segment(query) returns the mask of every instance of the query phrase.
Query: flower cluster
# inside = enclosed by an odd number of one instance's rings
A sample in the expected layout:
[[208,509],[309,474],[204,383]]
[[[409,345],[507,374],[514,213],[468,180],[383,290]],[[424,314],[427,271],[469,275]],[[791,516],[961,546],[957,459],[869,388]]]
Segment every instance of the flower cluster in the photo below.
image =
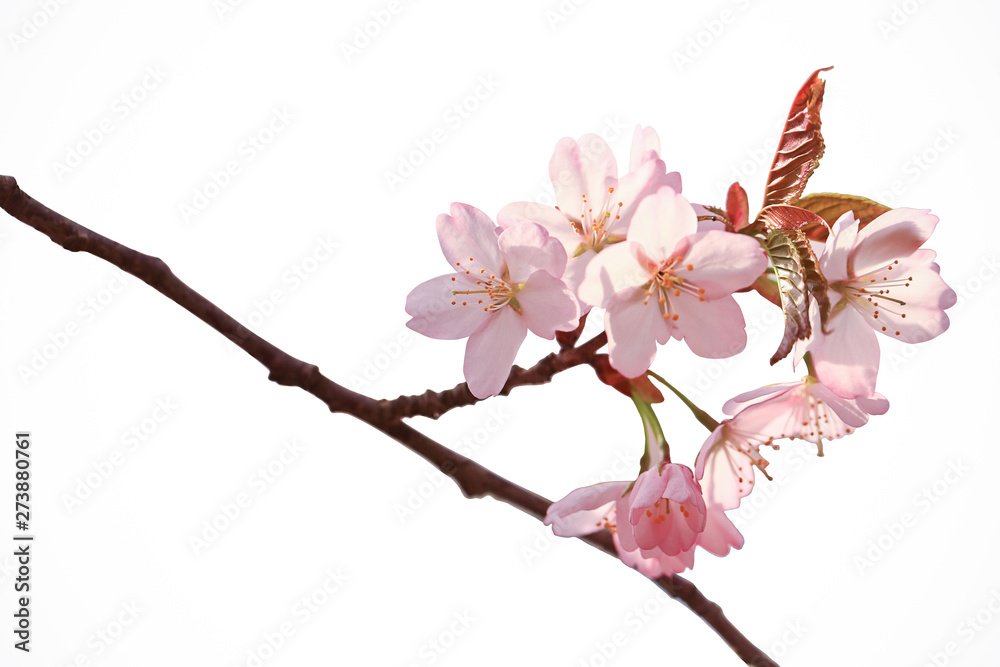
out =
[[[438,239],[452,272],[419,284],[407,298],[408,327],[435,339],[468,339],[464,367],[468,389],[479,399],[501,394],[527,331],[548,339],[579,328],[583,319],[602,309],[609,354],[592,362],[601,380],[633,396],[646,430],[646,448],[637,479],[579,488],[551,505],[545,520],[559,536],[576,536],[609,529],[622,561],[654,578],[692,568],[696,546],[720,556],[743,546],[743,538],[727,517],[755,487],[755,470],[765,476],[768,463],[761,450],[793,437],[813,442],[822,457],[824,440],[840,439],[888,409],[888,401],[874,390],[879,366],[878,333],[910,343],[930,340],[948,329],[947,310],[957,299],[941,278],[933,251],[922,248],[939,220],[927,211],[901,208],[862,218],[849,209],[831,221],[786,203],[767,207],[753,224],[739,198],[725,210],[693,204],[683,197],[680,174],[667,171],[654,130],[636,127],[628,172],[620,177],[610,146],[596,134],[558,141],[549,166],[557,207],[517,201],[500,209],[496,221],[472,206],[457,203],[437,220]],[[755,289],[784,309],[786,320],[801,320],[792,331],[793,364],[804,359],[810,373],[800,381],[763,387],[736,396],[722,407],[728,418],[719,423],[684,399],[710,431],[691,468],[674,462],[650,402],[663,398],[648,386],[650,376],[673,388],[651,370],[658,347],[676,338],[701,358],[727,358],[744,350],[747,339],[742,311],[733,293]]]

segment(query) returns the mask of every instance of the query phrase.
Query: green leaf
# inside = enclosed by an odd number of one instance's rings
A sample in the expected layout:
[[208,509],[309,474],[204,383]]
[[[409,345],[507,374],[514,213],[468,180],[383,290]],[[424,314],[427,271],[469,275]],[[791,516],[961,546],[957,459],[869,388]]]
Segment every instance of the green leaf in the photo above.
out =
[[778,348],[769,361],[773,365],[784,358],[791,352],[796,341],[807,339],[811,334],[809,311],[811,300],[815,300],[820,310],[821,324],[825,330],[831,307],[827,294],[828,284],[819,269],[818,261],[807,237],[803,231],[796,229],[771,229],[764,245],[774,270],[775,280],[785,320],[784,334]]
[[[799,199],[796,205],[804,209],[811,211],[821,217],[831,227],[842,214],[849,210],[854,212],[855,218],[859,220],[862,228],[874,219],[892,209],[886,206],[867,198],[859,196],[834,193],[814,193]],[[825,242],[829,231],[821,226],[809,225],[802,229],[812,239]]]
[[790,109],[769,174],[762,208],[777,204],[795,204],[801,195],[809,178],[817,166],[824,151],[824,144],[820,129],[821,125],[820,112],[826,82],[818,77],[821,72],[832,69],[828,67],[814,72],[798,92]]

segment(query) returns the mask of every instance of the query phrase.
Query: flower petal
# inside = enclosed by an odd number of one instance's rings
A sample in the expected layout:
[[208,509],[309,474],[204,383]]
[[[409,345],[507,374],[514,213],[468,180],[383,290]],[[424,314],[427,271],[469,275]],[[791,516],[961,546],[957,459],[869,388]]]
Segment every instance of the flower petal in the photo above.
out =
[[806,390],[818,400],[823,402],[829,408],[833,410],[837,417],[847,425],[856,428],[862,426],[869,421],[869,414],[862,409],[857,401],[843,398],[834,393],[830,388],[821,383],[806,384]]
[[587,266],[583,280],[580,284],[578,291],[581,300],[589,305],[604,307],[616,292],[627,288],[640,286],[650,281],[649,271],[639,264],[631,251],[630,242],[624,242],[607,247],[593,257]]
[[818,379],[839,396],[850,399],[871,396],[874,392],[880,357],[880,348],[874,332],[868,322],[855,308],[849,306],[836,312],[829,321],[827,335],[814,326],[814,337],[809,347]]
[[705,528],[698,537],[696,545],[720,557],[727,555],[732,548],[741,549],[744,543],[744,538],[737,528],[728,518],[722,508],[716,507],[709,507],[707,512]]
[[629,495],[629,506],[628,521],[636,526],[645,516],[646,510],[655,505],[663,496],[669,481],[669,477],[661,475],[656,469],[643,471],[638,477]]
[[581,243],[582,239],[564,213],[552,207],[532,202],[515,202],[506,205],[498,212],[497,221],[501,228],[505,229],[522,222],[534,222],[544,227],[549,234],[561,242],[568,256],[572,255]]
[[716,505],[726,509],[736,509],[740,504],[742,499],[752,491],[755,477],[754,467],[748,455],[728,442],[733,437],[727,420],[716,428],[703,445],[697,457],[695,473],[701,484],[707,505]]
[[[750,285],[766,270],[768,263],[767,255],[757,240],[745,235],[719,231],[707,231],[694,234],[686,238],[686,250],[677,273],[698,287],[705,289],[704,297],[708,300],[718,299]],[[694,267],[687,271],[686,266]]]
[[[891,273],[899,276],[892,288],[886,288],[884,298],[873,295],[872,304],[873,310],[863,310],[869,324],[878,332],[908,343],[920,343],[934,338],[950,328],[950,320],[944,310],[954,305],[957,300],[956,293],[940,278],[938,265],[932,261],[936,254],[930,250],[919,250],[909,258],[900,260]],[[894,278],[887,270],[877,275]],[[878,319],[872,316],[877,309]]]
[[[568,259],[565,272],[563,273],[562,280],[566,285],[574,294],[578,294],[581,285],[585,278],[589,265],[599,254],[590,247],[586,245],[586,249],[580,252],[576,256],[572,256]],[[589,304],[581,303],[581,315],[591,309]]]
[[827,281],[832,283],[848,279],[848,259],[856,241],[859,223],[855,218],[852,211],[846,211],[833,225],[829,240],[820,259],[820,269]]
[[658,158],[661,150],[660,140],[655,130],[651,127],[644,127],[637,124],[634,130],[631,146],[630,154],[629,171],[634,172],[646,162]]
[[732,295],[711,301],[699,301],[697,297],[683,291],[680,296],[670,298],[670,303],[678,318],[674,323],[672,334],[675,338],[684,340],[695,354],[704,358],[726,358],[739,353],[745,348],[747,340],[743,315],[739,306]]
[[886,413],[889,407],[889,403],[885,396],[877,393],[870,397],[860,398],[856,399],[857,405],[865,412],[870,415],[881,415]]
[[496,226],[485,213],[474,207],[459,203],[453,203],[450,210],[451,214],[441,214],[437,220],[437,232],[443,253],[454,270],[473,271],[477,272],[484,267],[487,272],[498,275],[502,274],[502,260],[497,244]]
[[544,270],[538,270],[530,276],[516,296],[524,323],[534,334],[549,340],[553,339],[556,331],[573,331],[579,323],[580,309],[576,298],[563,282]]
[[473,280],[463,274],[455,274],[435,277],[422,283],[413,289],[407,297],[405,311],[413,317],[405,325],[411,329],[431,338],[452,340],[468,337],[481,327],[489,319],[489,314],[480,307],[462,305],[452,292],[456,289],[467,290],[476,288]]
[[748,406],[766,400],[774,395],[780,395],[800,386],[801,382],[789,382],[768,385],[740,394],[726,402],[723,406],[723,412],[728,415],[733,415]]
[[858,232],[855,248],[850,257],[849,266],[853,275],[861,275],[897,259],[907,257],[917,250],[931,235],[939,219],[927,210],[904,208],[898,208],[885,212]]
[[507,228],[499,236],[498,243],[504,262],[508,269],[511,281],[515,283],[523,283],[534,273],[539,270],[547,271],[556,278],[561,278],[566,267],[567,256],[562,244],[556,239],[551,237],[545,229],[536,223],[523,222]]
[[646,294],[642,287],[632,287],[616,293],[608,303],[605,318],[605,327],[608,333],[610,362],[613,368],[629,378],[638,377],[647,371],[655,356],[657,341],[665,342],[669,339],[670,329],[663,319],[658,305],[654,299],[643,305]]
[[613,202],[623,204],[618,214],[620,218],[611,230],[615,237],[626,238],[632,220],[638,207],[645,198],[654,195],[661,187],[668,186],[679,194],[681,186],[681,179],[679,174],[675,172],[667,174],[662,160],[654,159],[643,164],[636,170],[630,172],[619,179],[617,188],[612,196]]
[[569,216],[577,216],[583,209],[584,196],[589,201],[602,201],[608,187],[617,186],[617,165],[610,147],[600,136],[593,134],[586,134],[578,142],[570,138],[564,138],[559,141],[550,162],[549,171],[559,209]]
[[476,397],[481,399],[499,394],[507,380],[516,354],[526,335],[527,329],[523,320],[511,307],[505,306],[490,314],[490,318],[485,325],[471,335],[467,344],[464,365],[464,372],[470,392]]
[[686,199],[668,186],[664,186],[640,202],[629,227],[628,240],[640,244],[650,258],[659,261],[665,260],[673,254],[680,240],[696,232],[697,228],[697,220],[693,209]]
[[573,490],[563,498],[548,507],[543,523],[552,526],[553,531],[557,536],[570,537],[594,533],[602,527],[597,523],[606,516],[612,504],[622,495],[630,483],[625,481],[601,483]]

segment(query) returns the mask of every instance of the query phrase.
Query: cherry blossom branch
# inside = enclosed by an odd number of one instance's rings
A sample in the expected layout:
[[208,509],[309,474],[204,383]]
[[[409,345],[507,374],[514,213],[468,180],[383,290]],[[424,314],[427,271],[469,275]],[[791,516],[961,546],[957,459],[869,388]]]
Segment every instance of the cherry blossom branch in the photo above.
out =
[[[401,421],[408,406],[432,406],[434,393],[388,401],[378,401],[343,387],[320,373],[318,367],[295,358],[250,331],[203,296],[181,281],[161,259],[138,252],[92,231],[46,207],[23,192],[12,177],[0,175],[0,206],[15,218],[49,237],[54,242],[69,251],[90,253],[137,277],[218,331],[268,369],[268,379],[281,385],[298,387],[318,398],[333,412],[349,414],[391,437],[430,462],[452,479],[469,499],[488,496],[509,504],[541,520],[552,502],[510,481],[426,436]],[[669,595],[681,601],[713,628],[747,665],[777,666],[727,619],[718,605],[710,601],[689,581],[676,575],[652,580]],[[547,383],[555,373],[588,362],[607,341],[603,333],[579,347],[567,349],[544,358],[530,369],[516,369],[504,389],[504,394],[515,386]],[[446,409],[476,402],[475,397],[463,398],[464,384],[437,395],[440,407]],[[602,532],[579,538],[617,558],[609,533]],[[425,414],[411,407],[411,414]]]
[[[552,353],[541,359],[529,369],[514,366],[509,377],[500,394],[506,396],[515,388],[521,386],[546,384],[558,373],[578,365],[589,364],[594,360],[595,353],[607,343],[607,334],[602,332],[580,346],[565,348],[559,352]],[[417,416],[423,416],[436,419],[453,408],[471,405],[481,401],[471,393],[466,383],[461,383],[450,389],[437,392],[429,390],[419,395],[403,396],[390,400],[382,400],[378,403],[382,419],[399,419]]]

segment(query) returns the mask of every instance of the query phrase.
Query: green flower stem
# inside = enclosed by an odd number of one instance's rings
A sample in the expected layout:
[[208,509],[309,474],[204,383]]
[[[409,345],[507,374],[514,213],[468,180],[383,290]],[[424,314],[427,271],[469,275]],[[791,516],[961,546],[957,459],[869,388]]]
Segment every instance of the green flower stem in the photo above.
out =
[[662,460],[670,462],[669,446],[664,436],[659,422],[651,405],[642,399],[633,391],[632,399],[643,421],[645,436],[645,447],[643,455],[640,461],[640,466],[642,471],[648,470],[651,463],[651,447],[655,446],[659,448],[662,454]]
[[809,375],[814,378],[818,377],[815,369],[813,364],[813,360],[810,352],[806,352],[803,357],[803,360],[806,365]]
[[719,423],[706,412],[697,406],[678,390],[662,377],[653,371],[649,370],[647,374],[658,381],[675,394],[688,408],[702,425],[711,432],[717,428]]

